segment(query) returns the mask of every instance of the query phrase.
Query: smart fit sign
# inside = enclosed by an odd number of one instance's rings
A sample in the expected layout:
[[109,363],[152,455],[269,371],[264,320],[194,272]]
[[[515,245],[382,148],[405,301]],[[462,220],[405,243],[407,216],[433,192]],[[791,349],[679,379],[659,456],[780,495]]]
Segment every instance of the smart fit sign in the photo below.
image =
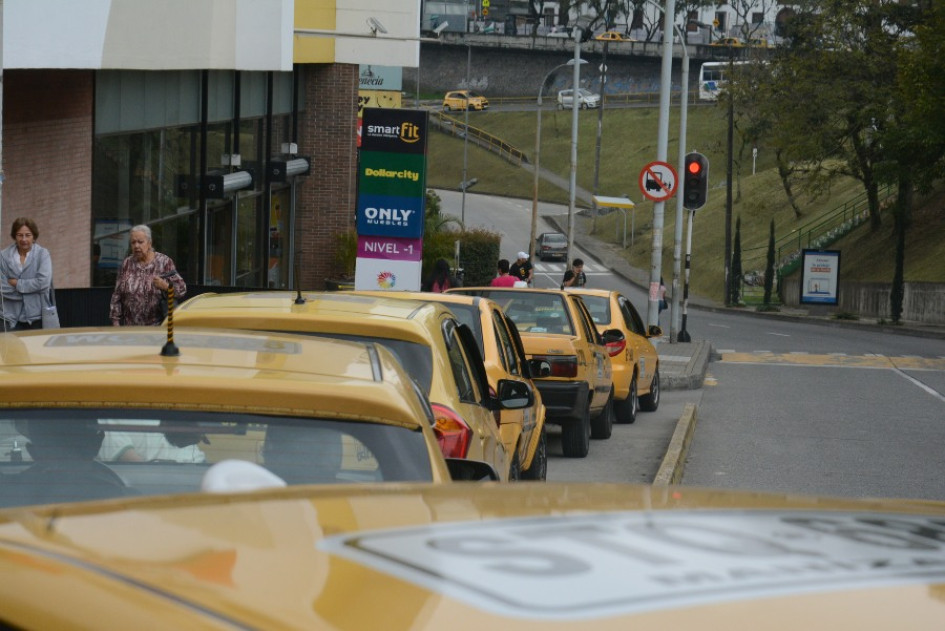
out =
[[362,117],[359,159],[359,190],[357,206],[358,251],[356,265],[355,288],[369,290],[382,289],[419,290],[421,281],[421,263],[424,214],[428,112],[394,109],[364,108]]

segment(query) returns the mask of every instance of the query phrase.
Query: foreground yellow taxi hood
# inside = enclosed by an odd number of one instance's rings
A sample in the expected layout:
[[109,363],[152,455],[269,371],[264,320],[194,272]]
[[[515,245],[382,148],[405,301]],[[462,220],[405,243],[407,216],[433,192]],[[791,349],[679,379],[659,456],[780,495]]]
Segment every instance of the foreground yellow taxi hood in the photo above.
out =
[[945,616],[945,504],[861,502],[624,485],[492,484],[344,486],[300,487],[251,494],[184,496],[0,512],[0,620],[23,625],[63,611],[61,628],[101,627],[101,617],[116,607],[121,623],[132,625],[135,611],[152,627],[220,628],[228,625],[266,628],[333,629],[549,629],[687,629],[692,628],[837,629],[940,628]]

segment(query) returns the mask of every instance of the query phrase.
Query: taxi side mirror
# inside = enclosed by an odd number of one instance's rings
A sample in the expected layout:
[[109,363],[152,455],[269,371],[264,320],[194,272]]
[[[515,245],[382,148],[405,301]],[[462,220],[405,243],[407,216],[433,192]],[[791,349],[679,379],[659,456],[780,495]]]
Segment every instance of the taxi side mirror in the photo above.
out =
[[663,331],[661,327],[657,325],[650,325],[648,331],[647,337],[660,337],[663,335]]
[[496,400],[497,404],[500,409],[522,409],[534,405],[534,393],[528,382],[508,379],[503,379],[498,381],[498,388]]
[[474,460],[453,458],[447,458],[446,461],[450,476],[452,481],[497,481],[500,479],[496,470],[488,463]]

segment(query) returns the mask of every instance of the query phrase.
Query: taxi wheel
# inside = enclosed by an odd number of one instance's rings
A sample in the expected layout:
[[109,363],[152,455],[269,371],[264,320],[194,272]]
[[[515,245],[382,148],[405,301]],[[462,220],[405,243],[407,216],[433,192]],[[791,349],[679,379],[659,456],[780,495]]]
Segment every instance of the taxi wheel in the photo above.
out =
[[657,410],[660,402],[660,378],[658,368],[654,374],[649,393],[641,397],[640,398],[640,410],[651,412]]
[[638,387],[636,374],[635,373],[630,383],[629,393],[626,399],[615,401],[615,408],[616,422],[620,423],[631,424],[635,422],[639,405],[638,398]]
[[590,415],[590,403],[589,401],[581,417],[562,424],[562,431],[561,438],[563,453],[564,457],[575,458],[582,458],[587,456],[589,449],[589,445],[591,432]]
[[606,404],[604,408],[598,416],[591,422],[591,437],[595,439],[607,439],[611,438],[614,419],[614,407],[613,388],[612,388]]
[[547,442],[546,429],[542,427],[538,443],[529,468],[521,472],[520,479],[525,480],[545,481],[547,477]]

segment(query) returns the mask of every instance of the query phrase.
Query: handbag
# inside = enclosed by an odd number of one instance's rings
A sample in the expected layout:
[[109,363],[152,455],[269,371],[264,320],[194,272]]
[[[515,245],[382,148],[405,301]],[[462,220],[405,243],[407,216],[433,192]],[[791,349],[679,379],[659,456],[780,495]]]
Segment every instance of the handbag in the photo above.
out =
[[56,329],[60,328],[60,322],[55,301],[55,291],[51,282],[48,294],[43,301],[42,316],[42,329]]

